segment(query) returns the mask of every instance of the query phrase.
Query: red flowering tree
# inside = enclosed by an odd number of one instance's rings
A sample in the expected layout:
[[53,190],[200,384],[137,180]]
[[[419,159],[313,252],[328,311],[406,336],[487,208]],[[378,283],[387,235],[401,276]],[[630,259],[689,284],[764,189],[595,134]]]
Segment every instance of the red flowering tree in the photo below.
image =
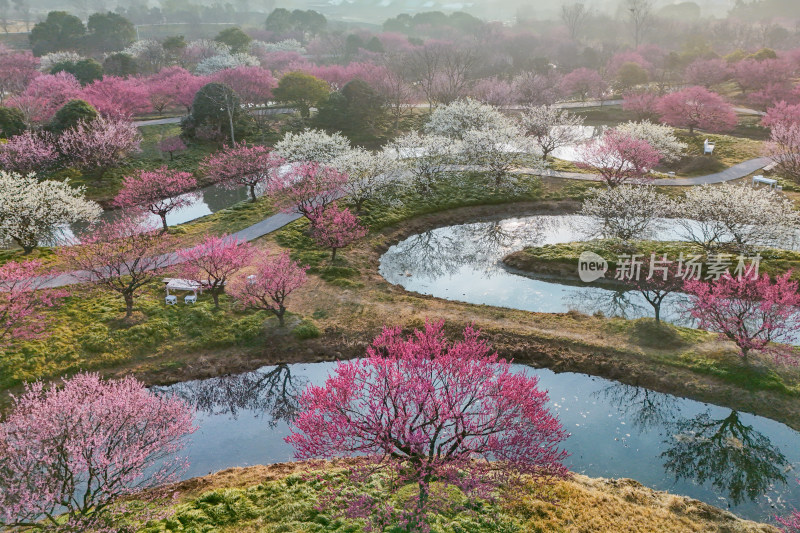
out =
[[197,246],[179,251],[178,255],[181,262],[181,275],[202,285],[203,290],[211,294],[215,307],[219,309],[219,295],[225,290],[225,286],[232,276],[248,264],[254,253],[252,246],[248,243],[226,235],[218,236],[209,235]]
[[188,148],[181,138],[176,136],[172,136],[174,137],[169,137],[160,141],[158,145],[158,148],[161,152],[169,154],[170,160],[174,160],[174,152],[180,152],[184,151]]
[[96,374],[83,373],[66,380],[62,386],[45,388],[41,382],[27,385],[22,395],[13,397],[8,415],[0,427],[0,524],[10,528],[41,529],[50,526],[60,530],[85,531],[112,525],[110,506],[122,497],[175,480],[186,465],[186,460],[176,455],[184,447],[187,435],[195,431],[193,410],[182,401],[174,397],[158,396],[132,377],[116,381],[104,381]]
[[626,182],[642,182],[648,180],[648,174],[660,159],[660,153],[646,141],[638,139],[615,130],[608,130],[599,138],[582,146],[579,153],[579,161],[576,163],[579,167],[589,169],[598,174],[605,183],[610,187],[616,186]]
[[305,216],[311,223],[312,227],[327,207],[343,195],[343,188],[347,181],[347,175],[327,166],[323,166],[316,162],[298,163],[283,176],[282,180],[274,182],[272,190],[276,197],[279,205],[287,212],[296,211]]
[[[568,435],[547,408],[548,395],[537,388],[537,379],[513,370],[508,362],[498,358],[489,345],[479,339],[479,331],[466,327],[463,340],[450,343],[443,334],[443,322],[426,324],[425,328],[404,339],[399,328],[386,328],[367,351],[367,357],[339,363],[324,386],[310,386],[300,398],[300,414],[287,441],[294,446],[297,459],[357,456],[365,461],[364,477],[382,469],[392,473],[384,480],[385,500],[344,492],[336,495],[351,514],[372,519],[377,530],[389,525],[399,525],[409,531],[427,531],[426,515],[441,503],[431,491],[434,482],[458,487],[469,496],[486,495],[502,484],[529,475],[541,482],[568,475],[562,463],[567,454],[558,447]],[[391,495],[408,483],[415,487],[415,501],[399,511],[391,505]]]
[[50,277],[42,272],[42,263],[34,260],[20,263],[11,261],[0,266],[0,347],[4,346],[12,339],[28,339],[40,337],[43,333],[45,324],[40,313],[42,309],[54,306],[59,299],[66,296],[66,292],[44,289]]
[[159,72],[148,78],[144,82],[147,89],[150,102],[154,109],[160,113],[166,108],[175,105],[184,106],[188,113],[191,109],[194,97],[199,89],[209,81],[205,77],[195,76],[180,66],[171,66],[163,69]]
[[28,124],[42,124],[48,122],[59,109],[70,100],[79,99],[82,91],[81,85],[72,74],[63,71],[55,74],[47,74],[39,75],[30,82],[22,93],[8,100],[8,105],[20,109],[23,113]]
[[312,232],[312,236],[318,245],[332,250],[331,261],[335,260],[337,250],[345,247],[367,234],[367,229],[360,224],[359,219],[346,208],[340,210],[336,204],[332,204],[329,209],[323,210],[319,216],[315,218]]
[[133,311],[134,297],[141,288],[155,281],[161,270],[172,263],[172,259],[168,252],[172,250],[176,243],[175,239],[161,232],[158,227],[149,225],[134,217],[123,216],[118,221],[101,223],[84,234],[79,242],[58,248],[58,253],[67,265],[77,271],[72,274],[82,281],[98,284],[123,296],[126,309],[126,318],[130,317]]
[[628,92],[623,95],[623,110],[631,112],[635,114],[637,120],[641,120],[654,118],[658,116],[657,107],[660,97],[654,92],[646,91],[637,91],[635,92]]
[[269,70],[256,66],[240,66],[233,68],[220,70],[210,76],[211,81],[225,84],[232,88],[243,104],[265,105],[272,97],[272,90],[277,86],[277,82]]
[[230,189],[247,186],[250,194],[251,201],[256,202],[256,187],[261,186],[268,190],[272,189],[279,178],[280,167],[284,165],[285,160],[274,153],[270,148],[260,145],[249,145],[242,143],[228,147],[207,157],[201,164],[201,169],[215,181]]
[[107,120],[101,116],[89,122],[82,121],[76,126],[63,132],[58,139],[58,147],[65,159],[80,168],[91,170],[103,170],[120,164],[131,152],[138,151],[141,139],[137,129],[132,123],[121,120]]
[[[797,282],[790,281],[791,271],[771,281],[767,274],[755,279],[752,275],[734,276],[725,273],[718,281],[712,283],[696,280],[688,281],[684,288],[690,296],[688,311],[699,323],[699,327],[719,333],[720,337],[729,339],[737,345],[744,361],[748,363],[748,356],[751,351],[772,353],[776,360],[793,360],[798,355],[789,344],[795,340],[800,329],[800,299]],[[780,345],[770,345],[774,342],[784,343]]]
[[5,143],[0,145],[0,164],[5,170],[25,175],[32,173],[39,173],[49,170],[58,160],[59,154],[52,136],[46,133],[39,133],[29,130],[11,138]]
[[668,94],[661,98],[657,105],[657,109],[661,116],[662,121],[674,127],[688,128],[691,135],[695,128],[716,132],[730,131],[737,125],[737,118],[731,105],[727,103],[717,94],[708,90],[703,87],[695,86]]
[[684,74],[685,81],[690,85],[701,86],[708,88],[721,83],[730,78],[731,74],[731,69],[728,64],[724,59],[697,59],[686,67]]
[[253,272],[247,276],[240,276],[234,279],[227,292],[245,308],[270,311],[278,318],[280,326],[283,327],[286,308],[286,300],[292,292],[302,286],[307,281],[306,268],[291,260],[288,251],[276,256],[270,256],[266,250],[256,253],[252,264]]
[[112,76],[107,76],[93,82],[85,87],[82,92],[82,98],[94,106],[101,115],[115,119],[129,119],[133,116],[149,111],[151,107],[147,87],[137,78],[124,78]]
[[166,217],[169,213],[190,205],[198,198],[198,194],[189,192],[197,186],[197,182],[191,173],[171,170],[164,166],[154,170],[139,170],[134,175],[125,177],[121,188],[114,201],[115,206],[126,208],[141,208],[160,217],[164,233],[168,228]]

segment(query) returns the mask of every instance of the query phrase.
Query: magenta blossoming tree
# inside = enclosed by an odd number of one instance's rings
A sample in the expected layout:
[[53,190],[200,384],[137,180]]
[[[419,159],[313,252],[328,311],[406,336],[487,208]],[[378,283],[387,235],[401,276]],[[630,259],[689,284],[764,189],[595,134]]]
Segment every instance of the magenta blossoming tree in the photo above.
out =
[[558,448],[567,435],[556,418],[547,410],[548,395],[537,388],[537,378],[512,371],[509,363],[499,358],[473,328],[465,328],[463,340],[450,343],[443,334],[443,322],[426,324],[425,329],[403,339],[400,328],[386,328],[367,351],[367,357],[338,363],[334,373],[323,386],[310,386],[300,398],[301,413],[295,421],[295,429],[286,440],[294,446],[296,457],[300,459],[357,456],[367,462],[366,473],[385,470],[391,473],[388,477],[387,497],[406,484],[412,484],[418,492],[409,508],[384,514],[375,512],[382,502],[374,501],[349,508],[371,513],[374,522],[405,525],[408,531],[427,531],[426,517],[438,504],[431,491],[433,482],[457,486],[468,495],[485,495],[502,483],[518,480],[520,475],[529,475],[541,482],[568,475],[562,463],[567,454]]
[[725,81],[731,77],[731,70],[727,62],[723,59],[697,59],[686,67],[684,74],[684,78],[688,84],[709,88]]
[[77,271],[75,275],[83,281],[98,284],[123,296],[126,308],[126,319],[132,315],[135,295],[141,288],[154,281],[162,269],[172,262],[168,252],[174,248],[175,239],[161,232],[157,226],[146,224],[136,217],[124,216],[113,222],[104,222],[86,232],[74,245],[60,247],[57,251],[65,263]]
[[32,80],[21,94],[10,99],[8,104],[21,110],[28,124],[42,124],[50,120],[59,108],[71,100],[80,98],[82,89],[80,84],[72,74],[63,71],[55,74],[40,75]]
[[39,133],[29,130],[12,137],[5,143],[0,145],[0,165],[7,171],[25,175],[32,173],[41,173],[50,169],[58,160],[59,154],[51,135],[45,132]]
[[628,182],[642,182],[647,180],[648,174],[660,159],[660,153],[646,141],[632,137],[616,130],[609,130],[598,139],[583,145],[580,149],[578,167],[589,169],[598,174],[610,188]]
[[298,163],[279,180],[274,181],[270,191],[276,196],[278,205],[286,212],[297,211],[307,218],[313,227],[316,221],[329,205],[333,203],[344,194],[343,189],[347,182],[347,175],[338,171],[334,168],[321,165],[315,162]]
[[63,132],[58,139],[58,146],[61,153],[69,162],[80,168],[92,170],[96,169],[103,170],[119,164],[132,152],[139,150],[140,138],[137,128],[130,122],[119,120],[107,120],[101,116],[89,122],[82,121],[78,125]]
[[158,145],[158,149],[163,153],[168,153],[171,161],[172,159],[173,161],[175,152],[181,152],[186,150],[187,146],[180,137],[175,136],[162,139]]
[[208,235],[199,245],[192,248],[181,250],[179,256],[181,263],[180,271],[183,277],[194,281],[202,285],[203,290],[211,294],[214,302],[215,308],[219,308],[219,296],[225,289],[226,285],[233,275],[246,266],[252,258],[254,251],[252,246],[248,243],[226,235],[217,237]]
[[623,94],[623,110],[631,112],[635,114],[637,120],[653,119],[658,117],[658,113],[656,107],[660,98],[657,93],[649,91],[634,91]]
[[234,68],[224,69],[216,72],[209,77],[211,81],[225,84],[232,88],[243,104],[264,105],[272,98],[272,90],[277,86],[277,82],[269,70],[256,66],[246,66],[242,65]]
[[800,124],[800,104],[789,104],[782,101],[777,103],[773,106],[767,109],[766,115],[762,118],[761,123],[762,126],[770,128],[778,124],[782,124],[788,127],[792,124]]
[[173,105],[178,105],[184,107],[188,113],[191,109],[194,97],[199,89],[209,81],[205,77],[195,76],[180,66],[171,66],[163,69],[144,81],[152,107],[160,114],[165,109]]
[[15,339],[19,340],[37,338],[43,335],[45,323],[42,319],[41,310],[56,305],[57,301],[67,295],[65,291],[45,290],[44,287],[50,276],[42,272],[42,262],[34,261],[21,262],[10,261],[0,266],[0,347],[5,346],[10,340]]
[[171,170],[163,166],[152,171],[140,170],[133,175],[125,177],[122,188],[117,195],[114,201],[115,206],[126,208],[141,208],[160,217],[164,233],[168,228],[166,216],[170,213],[192,204],[200,196],[196,193],[188,192],[197,187],[197,182],[191,173]]
[[82,98],[94,106],[100,114],[108,118],[117,119],[129,119],[135,115],[143,113],[151,109],[148,89],[138,78],[124,78],[112,76],[107,76],[93,82],[85,87],[82,92]]
[[702,87],[691,87],[665,95],[657,104],[657,109],[661,116],[662,121],[674,127],[688,128],[691,135],[696,128],[713,132],[731,131],[737,124],[737,118],[731,105],[727,103],[717,94]]
[[265,310],[273,313],[278,319],[280,326],[284,326],[286,307],[286,300],[291,293],[303,285],[307,281],[306,268],[302,267],[291,259],[287,251],[277,256],[270,256],[267,251],[262,251],[255,254],[252,266],[254,271],[246,276],[240,275],[231,282],[228,293],[244,307],[250,309]]
[[[800,325],[800,296],[798,292],[798,283],[790,280],[791,271],[772,280],[765,274],[754,280],[752,275],[734,276],[725,273],[718,281],[709,283],[697,280],[688,281],[684,288],[690,296],[688,310],[702,328],[719,333],[721,337],[733,341],[738,347],[743,360],[748,363],[748,356],[751,351],[770,353],[778,360],[793,360],[797,355],[792,347],[786,345],[796,339]],[[780,345],[772,345],[773,342],[785,343]]]
[[561,91],[566,95],[579,98],[582,102],[589,98],[601,98],[607,88],[607,84],[596,70],[584,68],[578,68],[567,74],[561,78],[560,85]]
[[337,250],[345,247],[367,234],[367,229],[361,225],[357,217],[346,208],[340,210],[336,204],[332,204],[329,209],[323,210],[319,216],[315,217],[312,233],[312,237],[319,246],[332,249],[331,261],[335,260]]
[[2,103],[4,97],[10,94],[18,94],[22,92],[31,81],[41,74],[38,69],[39,63],[39,59],[35,57],[29,52],[13,52],[4,46],[0,53],[0,103]]
[[250,192],[251,201],[256,202],[256,188],[260,186],[267,190],[273,188],[279,179],[281,167],[285,164],[285,160],[274,153],[270,148],[260,145],[249,145],[243,143],[228,147],[207,157],[201,165],[201,170],[215,181],[230,189],[246,186]]
[[185,459],[175,455],[184,447],[187,435],[195,431],[193,410],[178,398],[158,396],[132,377],[116,381],[102,381],[97,374],[78,374],[59,387],[45,388],[41,382],[27,385],[21,396],[13,397],[11,408],[0,429],[0,525],[38,529],[49,526],[71,531],[82,531],[110,525],[111,505],[121,497],[174,480],[187,464]]

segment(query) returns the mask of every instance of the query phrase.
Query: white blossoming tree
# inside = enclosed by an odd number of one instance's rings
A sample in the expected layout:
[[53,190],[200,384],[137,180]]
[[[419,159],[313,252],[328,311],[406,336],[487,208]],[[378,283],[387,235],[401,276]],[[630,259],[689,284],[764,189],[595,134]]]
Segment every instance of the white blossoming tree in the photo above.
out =
[[541,159],[544,160],[555,150],[562,147],[577,144],[583,140],[582,128],[584,124],[584,117],[549,105],[526,107],[520,118],[521,127],[541,153]]
[[348,175],[348,180],[343,188],[347,197],[352,203],[357,211],[361,211],[364,203],[381,197],[394,185],[398,178],[397,173],[401,166],[395,155],[388,151],[370,152],[362,148],[358,147],[348,150],[331,162],[331,166]]
[[68,181],[39,180],[32,174],[25,176],[0,170],[0,244],[6,245],[14,241],[28,254],[41,243],[51,242],[65,225],[76,222],[93,222],[103,211],[97,203],[85,199],[83,187],[75,188],[69,186]]
[[646,120],[639,122],[632,121],[618,125],[615,129],[629,136],[647,142],[661,154],[662,161],[669,162],[676,161],[681,158],[687,148],[686,144],[679,141],[675,135],[672,127],[665,125],[652,123]]
[[701,246],[709,252],[728,247],[744,252],[759,246],[784,246],[797,238],[797,233],[800,229],[800,214],[795,210],[792,202],[777,192],[766,189],[755,189],[748,185],[735,185],[723,184],[718,186],[706,185],[690,188],[679,202],[679,224],[681,228],[682,237]]
[[462,150],[467,163],[480,167],[494,179],[496,187],[502,186],[504,179],[512,168],[520,163],[521,158],[529,151],[530,147],[528,140],[521,128],[512,124],[488,129],[477,129],[464,132]]
[[292,52],[303,54],[307,52],[301,43],[295,39],[286,39],[278,42],[266,42],[258,40],[253,41],[250,46],[250,50],[253,55],[258,55],[262,53]]
[[60,51],[47,54],[40,57],[39,70],[45,73],[49,73],[56,64],[63,62],[70,62],[75,63],[85,58],[76,52],[68,51]]
[[615,187],[594,189],[584,202],[580,214],[590,218],[581,224],[583,232],[590,238],[607,238],[625,241],[651,238],[659,227],[659,219],[670,215],[674,208],[672,200],[666,195],[659,193],[652,185],[634,185],[625,184]]
[[222,70],[235,68],[241,66],[260,66],[260,62],[258,58],[246,53],[239,53],[227,54],[217,55],[201,60],[195,69],[195,73],[199,75],[209,75]]
[[350,143],[345,137],[338,133],[329,134],[321,130],[313,129],[307,129],[299,133],[288,132],[275,146],[276,153],[290,163],[308,161],[328,165],[336,158],[342,156],[350,150]]
[[458,100],[450,104],[438,107],[434,110],[424,128],[425,133],[457,139],[461,139],[465,132],[473,130],[492,130],[501,129],[513,124],[513,121],[494,107],[469,98]]
[[445,171],[463,155],[462,142],[442,135],[422,135],[413,131],[396,139],[390,146],[388,150],[396,156],[407,173],[406,177],[410,178],[411,183],[421,192],[427,192],[442,178]]

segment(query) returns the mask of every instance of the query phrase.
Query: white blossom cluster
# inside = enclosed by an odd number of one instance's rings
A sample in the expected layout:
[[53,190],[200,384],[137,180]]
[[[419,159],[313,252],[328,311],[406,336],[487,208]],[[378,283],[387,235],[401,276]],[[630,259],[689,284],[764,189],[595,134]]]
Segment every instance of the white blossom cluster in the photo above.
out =
[[246,53],[239,53],[227,54],[217,55],[201,60],[195,69],[195,73],[199,75],[209,75],[222,70],[234,68],[241,66],[260,66],[260,61],[256,57]]
[[426,133],[448,137],[455,139],[461,139],[465,132],[472,130],[488,130],[504,128],[514,122],[494,107],[469,98],[457,100],[450,104],[438,107],[434,110],[424,128]]
[[436,183],[447,169],[459,160],[463,152],[463,143],[459,140],[441,135],[429,134],[422,135],[414,131],[396,139],[387,150],[396,156],[407,172],[406,177],[411,178],[411,183],[421,191],[426,191]]
[[276,153],[291,163],[308,161],[328,165],[335,159],[345,154],[350,148],[350,142],[338,132],[330,134],[318,129],[307,129],[299,133],[288,132],[275,146]]
[[659,152],[663,161],[670,162],[679,160],[682,156],[687,148],[686,144],[679,141],[675,135],[672,127],[660,124],[655,124],[646,120],[641,122],[629,122],[616,126],[617,130],[631,137],[648,142],[651,146]]
[[97,203],[85,199],[83,187],[75,188],[69,186],[68,181],[38,180],[33,174],[26,176],[0,171],[0,244],[5,245],[14,242],[26,249],[31,249],[42,243],[51,243],[63,227],[74,222],[93,222],[103,212]]
[[525,109],[520,118],[520,124],[526,135],[538,149],[544,159],[555,150],[559,148],[576,144],[583,140],[583,133],[584,117],[549,105],[530,106]]
[[400,164],[395,155],[388,151],[371,152],[359,147],[348,150],[332,160],[331,166],[339,171],[348,175],[348,180],[344,188],[346,194],[358,209],[365,201],[377,199],[385,195],[397,181]]
[[606,238],[626,241],[651,238],[659,227],[659,219],[671,216],[675,208],[673,201],[667,196],[660,193],[652,185],[632,185],[625,184],[615,187],[594,189],[583,203],[581,214],[590,218],[582,227],[583,233],[590,238]]
[[72,62],[77,62],[85,58],[77,53],[69,51],[60,51],[43,55],[40,58],[39,70],[48,74],[56,64],[67,61]]
[[267,53],[284,52],[295,52],[301,54],[305,54],[306,50],[300,42],[294,39],[286,39],[278,42],[266,42],[258,40],[253,41],[250,46],[250,52],[256,55]]

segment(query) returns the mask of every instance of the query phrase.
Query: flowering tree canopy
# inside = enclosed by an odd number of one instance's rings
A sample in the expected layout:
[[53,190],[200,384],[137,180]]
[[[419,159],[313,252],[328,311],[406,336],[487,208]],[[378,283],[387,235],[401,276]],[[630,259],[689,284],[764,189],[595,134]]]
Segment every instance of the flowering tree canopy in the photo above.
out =
[[468,130],[462,134],[462,149],[466,161],[483,169],[493,178],[496,187],[501,186],[504,179],[512,168],[519,163],[520,155],[528,153],[530,144],[522,129],[515,124],[509,123],[504,126],[487,129]]
[[224,290],[227,283],[233,275],[248,264],[253,254],[253,247],[248,243],[226,235],[218,236],[208,235],[200,244],[192,248],[182,250],[178,253],[181,263],[181,272],[183,277],[200,283],[206,291],[210,293],[214,301],[215,307],[219,308],[219,296]]
[[27,385],[22,395],[13,397],[8,415],[0,427],[0,524],[11,527],[42,528],[42,522],[76,531],[87,531],[112,525],[109,506],[121,497],[146,489],[177,480],[177,475],[186,467],[186,460],[176,455],[184,446],[187,435],[195,431],[193,410],[178,398],[158,396],[132,377],[116,381],[104,381],[96,374],[83,373],[65,380],[62,387],[45,388],[41,382]]
[[228,147],[207,157],[201,164],[201,169],[215,181],[221,183],[225,188],[233,189],[243,186],[247,186],[252,201],[256,201],[256,187],[260,186],[269,190],[280,177],[281,168],[286,161],[269,148],[261,145],[249,145],[242,143]]
[[[685,290],[690,296],[688,310],[702,328],[711,330],[736,343],[743,358],[747,362],[750,351],[769,352],[778,360],[791,360],[797,357],[793,348],[784,344],[794,342],[800,329],[800,296],[797,282],[790,280],[791,272],[787,272],[772,282],[766,273],[757,278],[752,275],[733,276],[727,273],[715,282],[692,280],[685,283]],[[785,345],[769,345],[774,342],[779,342]]]
[[139,170],[133,175],[124,178],[122,188],[117,195],[114,201],[115,205],[125,208],[142,208],[160,217],[165,233],[168,227],[166,218],[167,214],[190,205],[198,198],[198,194],[189,192],[197,186],[197,182],[191,173],[171,170],[163,166],[154,170]]
[[286,310],[286,300],[291,293],[303,285],[307,281],[306,268],[299,265],[291,259],[287,251],[277,256],[270,256],[267,251],[260,251],[255,254],[252,264],[252,273],[246,276],[240,274],[230,285],[228,293],[245,308],[265,310],[273,313],[278,318],[280,326],[284,326],[284,322]]
[[43,124],[49,121],[57,111],[70,100],[79,99],[82,91],[80,83],[72,74],[63,71],[55,74],[47,74],[39,75],[30,82],[22,93],[10,99],[7,105],[20,109],[23,113],[28,124]]
[[[358,456],[368,464],[369,473],[381,468],[388,469],[394,482],[387,489],[387,499],[404,484],[413,484],[418,491],[414,507],[397,512],[392,508],[382,524],[408,524],[409,530],[425,531],[427,514],[437,503],[430,495],[433,481],[459,487],[468,495],[486,494],[485,489],[526,474],[542,481],[567,475],[561,462],[567,455],[557,447],[567,436],[557,419],[547,411],[547,394],[537,388],[537,379],[513,371],[507,362],[497,357],[474,329],[466,327],[463,339],[452,343],[445,339],[442,322],[426,324],[425,329],[403,339],[400,328],[386,328],[367,351],[367,357],[338,363],[335,372],[323,386],[310,386],[300,398],[301,414],[295,421],[295,429],[286,440],[293,445],[298,459]],[[376,521],[382,521],[377,509],[383,502],[371,501],[349,509],[365,510]]]
[[731,74],[731,70],[726,60],[722,59],[697,59],[686,67],[684,74],[685,79],[688,84],[698,86],[702,86],[708,88],[721,83],[730,78]]
[[662,160],[667,161],[676,161],[680,159],[687,148],[686,144],[679,141],[671,127],[664,125],[651,123],[650,121],[645,120],[640,122],[628,122],[618,125],[615,129],[623,134],[632,138],[645,141],[660,154]]
[[650,91],[635,91],[623,93],[623,102],[622,106],[624,111],[632,112],[638,120],[649,119],[656,119],[660,116],[657,110],[657,105],[660,99],[657,93]]
[[275,146],[276,153],[288,162],[315,162],[323,164],[329,164],[336,158],[346,153],[350,146],[350,142],[339,133],[328,134],[323,131],[314,129],[307,129],[299,133],[288,132]]
[[148,111],[151,107],[148,90],[145,84],[135,78],[124,78],[112,76],[107,76],[93,82],[85,87],[82,92],[82,98],[94,106],[102,116],[112,119],[129,119],[133,116]]
[[90,122],[82,121],[76,126],[63,132],[58,139],[58,147],[65,158],[73,164],[84,169],[104,169],[112,167],[120,163],[132,152],[139,151],[140,137],[136,127],[130,122],[99,117]]
[[222,83],[231,87],[238,96],[243,104],[265,105],[272,97],[272,89],[278,84],[270,71],[257,66],[237,66],[237,67],[220,70],[210,76],[211,81]]
[[52,242],[65,225],[78,221],[93,222],[103,211],[97,203],[84,199],[84,188],[72,188],[67,181],[39,180],[33,175],[22,176],[18,174],[0,171],[0,243],[7,244],[12,241],[18,244],[27,254],[41,243]]
[[445,136],[428,134],[422,135],[413,131],[394,140],[390,149],[396,153],[400,162],[408,172],[416,188],[423,193],[429,191],[442,176],[447,168],[454,163],[463,152],[462,147],[463,143]]
[[651,238],[658,225],[658,219],[669,216],[673,210],[673,204],[669,197],[658,192],[654,187],[647,185],[632,185],[625,184],[615,187],[593,190],[583,204],[581,214],[592,218],[586,225],[585,232],[589,237],[617,239],[627,241]]
[[657,109],[663,121],[671,126],[688,128],[691,135],[696,128],[714,132],[722,132],[731,130],[737,125],[737,118],[732,107],[717,94],[709,91],[703,87],[695,86],[680,90],[666,95],[657,103]]
[[365,202],[375,200],[387,191],[397,180],[396,172],[399,168],[399,163],[394,155],[387,151],[381,151],[373,152],[357,147],[348,150],[331,162],[331,166],[347,176],[349,180],[341,187],[349,200],[359,212]]
[[42,264],[38,261],[19,262],[11,261],[0,266],[0,347],[4,346],[12,339],[26,339],[37,338],[43,335],[45,323],[40,312],[44,308],[54,306],[58,299],[67,295],[63,291],[45,290],[44,288],[49,277],[42,272]]
[[579,98],[582,102],[589,98],[601,98],[607,88],[607,84],[596,70],[584,68],[578,68],[567,74],[561,80],[560,87],[564,94]]
[[307,218],[314,227],[318,217],[323,213],[326,208],[344,194],[343,188],[347,182],[347,176],[331,167],[323,166],[317,163],[304,163],[297,164],[278,181],[273,182],[270,189],[276,197],[276,203],[286,212],[297,211]]
[[162,140],[158,143],[158,149],[162,152],[169,153],[170,160],[174,160],[174,152],[180,152],[184,151],[188,148],[181,138],[177,136],[172,136],[174,137],[169,137]]
[[81,236],[80,242],[59,248],[58,253],[66,263],[76,270],[75,275],[83,281],[96,283],[121,295],[125,302],[127,319],[132,315],[135,294],[144,286],[154,281],[160,273],[159,271],[171,263],[171,259],[168,253],[174,247],[175,239],[161,232],[157,226],[149,225],[132,216],[124,216],[113,222],[103,222]]
[[511,120],[494,107],[469,98],[453,102],[447,105],[437,107],[433,112],[425,125],[425,133],[460,139],[465,132],[473,130],[483,131],[504,128],[510,124]]
[[[780,171],[786,176],[796,182],[800,183],[800,122],[789,122],[786,115],[777,122],[772,122],[770,137],[765,146],[765,152],[777,165]],[[769,113],[765,119],[769,118]]]
[[595,171],[610,188],[626,182],[640,182],[645,181],[650,170],[658,163],[660,156],[657,150],[644,140],[638,139],[615,130],[608,130],[601,137],[581,146],[577,166]]
[[558,148],[575,144],[583,140],[582,129],[585,117],[551,106],[533,106],[526,108],[521,117],[521,125],[526,135],[531,138],[541,153],[542,160],[546,160],[548,155]]
[[45,132],[35,132],[30,129],[20,134],[12,137],[4,144],[0,144],[0,166],[8,172],[15,172],[22,175],[45,172],[57,162],[60,155],[56,148],[53,137]]
[[320,215],[315,218],[312,232],[312,236],[317,244],[332,250],[331,261],[335,260],[337,250],[345,247],[367,234],[367,229],[361,225],[357,217],[350,212],[348,208],[340,209],[334,203],[329,209],[325,209]]

